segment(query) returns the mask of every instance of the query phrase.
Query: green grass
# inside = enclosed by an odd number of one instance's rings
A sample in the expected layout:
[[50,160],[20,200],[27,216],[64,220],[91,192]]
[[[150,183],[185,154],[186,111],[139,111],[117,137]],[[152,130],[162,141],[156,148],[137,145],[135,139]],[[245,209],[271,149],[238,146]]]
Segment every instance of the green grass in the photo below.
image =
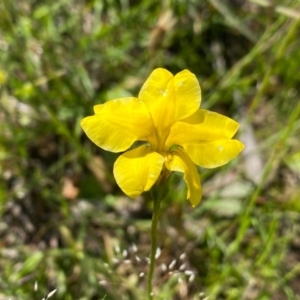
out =
[[300,11],[298,0],[275,1],[249,0],[245,1],[195,0],[151,1],[109,0],[74,1],[68,0],[18,1],[0,0],[0,287],[0,299],[55,299],[123,299],[145,299],[146,279],[150,246],[151,203],[147,194],[135,200],[126,198],[115,183],[112,173],[112,167],[117,155],[105,152],[93,145],[83,133],[79,125],[80,119],[91,114],[93,105],[114,98],[137,94],[144,81],[154,67],[164,67],[175,73],[185,68],[196,74],[202,87],[202,107],[220,112],[241,122],[238,138],[245,142],[245,153],[224,167],[211,170],[200,170],[205,198],[194,210],[186,200],[186,189],[181,177],[172,176],[170,196],[163,204],[158,241],[162,253],[158,259],[154,279],[156,299],[260,299],[300,299],[300,240],[300,100],[300,39],[299,35]]

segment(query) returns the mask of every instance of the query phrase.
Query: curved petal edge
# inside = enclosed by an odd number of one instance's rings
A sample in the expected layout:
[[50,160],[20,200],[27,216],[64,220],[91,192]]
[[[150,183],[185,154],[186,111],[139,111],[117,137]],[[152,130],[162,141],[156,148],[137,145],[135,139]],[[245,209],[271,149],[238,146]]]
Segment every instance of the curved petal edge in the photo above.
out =
[[172,171],[176,171],[184,173],[184,179],[187,185],[187,197],[194,208],[201,201],[202,195],[202,189],[201,184],[200,177],[198,173],[197,168],[193,162],[184,151],[178,148],[173,152],[169,156],[168,161],[166,164],[167,168]]

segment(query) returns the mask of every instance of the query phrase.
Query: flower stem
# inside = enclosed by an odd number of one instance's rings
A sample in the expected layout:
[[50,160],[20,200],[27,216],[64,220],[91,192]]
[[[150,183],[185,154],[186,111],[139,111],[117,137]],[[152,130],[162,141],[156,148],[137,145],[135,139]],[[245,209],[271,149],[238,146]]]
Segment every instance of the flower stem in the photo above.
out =
[[151,245],[150,262],[148,275],[147,282],[147,286],[148,300],[152,300],[154,295],[153,290],[152,282],[155,264],[155,259],[157,247],[157,230],[160,214],[160,207],[161,203],[167,196],[169,192],[168,178],[171,173],[167,169],[163,169],[160,176],[159,180],[157,182],[152,188],[150,192],[153,202],[153,209],[151,229]]
[[151,248],[150,261],[148,277],[147,288],[148,295],[148,299],[151,300],[153,299],[152,284],[153,275],[155,263],[155,257],[157,246],[157,228],[159,219],[160,211],[160,205],[161,199],[157,198],[153,199],[153,212],[152,216],[151,235]]

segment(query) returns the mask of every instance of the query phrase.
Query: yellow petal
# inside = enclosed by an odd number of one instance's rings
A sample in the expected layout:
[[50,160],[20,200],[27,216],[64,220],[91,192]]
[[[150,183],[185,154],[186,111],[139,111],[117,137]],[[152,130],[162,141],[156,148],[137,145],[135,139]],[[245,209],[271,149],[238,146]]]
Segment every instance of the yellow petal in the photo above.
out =
[[214,112],[207,111],[207,110],[200,109],[191,116],[181,121],[175,123],[172,127],[167,141],[166,142],[166,147],[169,148],[173,145],[182,145],[187,144],[202,143],[206,141],[212,141],[222,139],[230,139],[235,134],[239,127],[238,123],[230,118]]
[[241,142],[237,140],[227,139],[211,141],[201,143],[193,144],[186,144],[182,146],[186,152],[195,164],[205,168],[213,168],[221,166],[227,163],[234,158],[243,150],[244,146]]
[[146,105],[137,99],[138,98],[123,98],[109,101],[103,104],[94,106],[95,115],[84,118],[81,122],[81,126],[89,138],[98,146],[108,151],[115,152],[120,152],[126,150],[137,140],[154,142],[153,139],[155,139],[153,132],[153,123],[147,109]]
[[158,178],[162,169],[164,162],[164,157],[157,153],[152,151],[150,147],[146,145],[142,145],[121,155],[116,161],[114,165],[114,175],[116,180],[118,184],[125,194],[133,198],[141,194],[142,192],[147,191],[151,188]]
[[196,112],[199,108],[201,103],[201,91],[199,83],[195,75],[187,70],[183,70],[175,75],[174,80],[174,84],[176,99],[176,109],[177,107],[176,116],[176,120],[180,120],[185,118],[191,115]]
[[144,84],[139,94],[139,99],[143,101],[147,106],[149,110],[156,128],[159,140],[164,143],[170,128],[177,120],[183,119],[193,114],[199,108],[201,100],[201,93],[199,84],[195,75],[187,70],[181,72],[174,76],[167,70],[159,68],[154,70]]
[[200,201],[202,197],[202,191],[200,179],[197,169],[195,165],[185,152],[178,148],[168,157],[168,161],[165,165],[172,171],[176,171],[184,173],[184,179],[187,185],[188,192],[187,193],[187,198],[191,203],[193,207],[197,205]]
[[228,138],[232,138],[240,126],[237,122],[230,118],[215,112],[210,111],[202,109],[198,109],[194,114],[187,118],[181,121],[199,126],[203,129],[205,128],[212,135],[217,137]]

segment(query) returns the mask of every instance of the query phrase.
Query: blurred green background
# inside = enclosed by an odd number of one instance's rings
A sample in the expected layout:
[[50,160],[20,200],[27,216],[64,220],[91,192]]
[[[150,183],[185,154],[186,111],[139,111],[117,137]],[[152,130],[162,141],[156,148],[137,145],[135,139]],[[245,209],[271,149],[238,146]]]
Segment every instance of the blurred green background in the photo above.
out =
[[145,299],[145,287],[150,247],[151,204],[147,193],[134,200],[126,198],[116,184],[112,174],[113,163],[118,155],[105,152],[93,145],[81,131],[79,119],[91,114],[93,105],[118,97],[136,95],[150,72],[157,67],[164,67],[175,73],[186,68],[197,75],[202,89],[202,107],[225,114],[241,123],[238,138],[246,144],[243,154],[226,166],[211,170],[200,170],[204,193],[203,202],[193,210],[186,199],[186,188],[181,176],[172,175],[170,195],[163,205],[159,235],[160,255],[157,261],[154,283],[156,299],[274,299],[300,299],[300,117],[300,37],[299,33],[300,5],[299,0],[203,0],[143,0],[42,0],[0,0],[0,270],[0,299],[48,299]]

